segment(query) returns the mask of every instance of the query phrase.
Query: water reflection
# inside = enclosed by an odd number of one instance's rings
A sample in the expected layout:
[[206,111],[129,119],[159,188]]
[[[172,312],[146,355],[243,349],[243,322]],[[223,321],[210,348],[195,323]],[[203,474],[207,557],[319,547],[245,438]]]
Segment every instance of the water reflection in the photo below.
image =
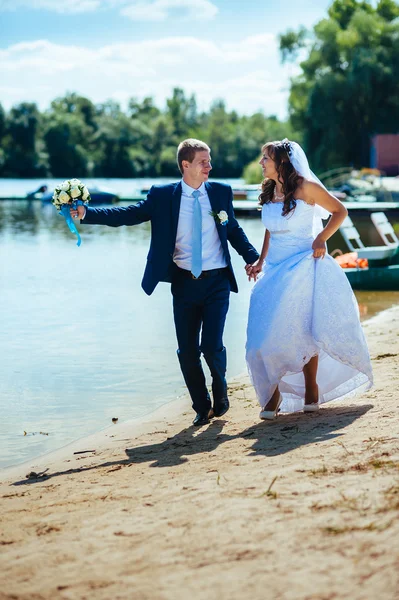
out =
[[358,301],[360,314],[362,320],[368,319],[382,311],[399,304],[399,291],[388,291],[384,292],[372,291],[355,291],[355,295]]

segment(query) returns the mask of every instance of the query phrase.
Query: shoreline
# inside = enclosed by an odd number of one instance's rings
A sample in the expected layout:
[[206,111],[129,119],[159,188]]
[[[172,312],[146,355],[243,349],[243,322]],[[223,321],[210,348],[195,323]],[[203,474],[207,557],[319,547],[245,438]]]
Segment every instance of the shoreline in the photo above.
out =
[[152,416],[166,407],[172,404],[182,402],[187,396],[183,395],[176,397],[172,396],[165,402],[161,405],[140,416],[134,417],[120,423],[108,425],[92,433],[86,434],[59,447],[25,460],[21,462],[0,468],[0,484],[5,478],[5,474],[15,469],[32,466],[39,466],[43,459],[49,458],[50,461],[53,457],[57,458],[70,450],[76,451],[75,446],[90,444],[91,441],[96,444],[100,440],[105,441],[108,432],[115,431],[120,431],[120,428],[128,424],[134,428],[140,429],[140,425],[152,421]]
[[[229,380],[230,412],[199,430],[191,426],[193,412],[187,397],[176,399],[142,420],[121,423],[35,460],[8,468],[0,486],[2,568],[0,575],[0,598],[7,600],[108,600],[112,598],[136,600],[265,600],[300,600],[395,600],[399,591],[399,368],[399,305],[363,322],[372,360],[375,380],[374,388],[355,398],[327,403],[316,414],[288,413],[269,423],[258,420],[259,407],[247,375]],[[31,470],[47,470],[44,477],[26,478],[27,472]],[[95,449],[95,453],[72,454]]]
[[[57,449],[50,451],[17,464],[0,469],[0,484],[13,477],[22,476],[23,472],[35,471],[39,472],[44,468],[49,469],[55,464],[62,462],[74,455],[86,453],[92,457],[106,448],[110,439],[121,436],[137,437],[151,433],[154,426],[164,425],[169,420],[175,421],[185,416],[186,427],[191,427],[195,414],[192,408],[188,394],[184,394],[177,398],[171,399],[143,416],[127,420],[117,424],[108,426],[96,432],[77,439]],[[249,376],[244,372],[228,380],[228,386],[235,386]],[[88,449],[94,449],[94,452],[88,452]]]
[[86,435],[60,447],[17,464],[0,469],[0,483],[16,474],[21,472],[25,469],[33,470],[42,468],[46,464],[52,464],[58,461],[61,461],[77,452],[81,452],[85,449],[89,448],[102,449],[108,439],[115,437],[117,435],[140,435],[152,425],[166,417],[165,413],[168,407],[172,408],[171,415],[174,419],[180,414],[179,411],[192,408],[186,405],[187,397],[184,395],[177,398],[171,399],[143,416],[126,420],[119,424],[110,425],[91,434]]

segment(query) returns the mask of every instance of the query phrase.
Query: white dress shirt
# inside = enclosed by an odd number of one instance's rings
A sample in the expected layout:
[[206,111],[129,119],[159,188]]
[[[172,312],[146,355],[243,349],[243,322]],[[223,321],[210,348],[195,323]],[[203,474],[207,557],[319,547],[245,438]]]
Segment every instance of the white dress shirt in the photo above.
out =
[[[202,215],[202,270],[208,270],[226,267],[227,263],[225,258],[214,218],[210,213],[212,209],[206,189],[205,185],[203,182],[198,190],[200,193],[199,199]],[[192,242],[193,210],[194,198],[192,194],[195,189],[191,187],[182,179],[182,193],[175,247],[173,258],[178,267],[190,271],[192,264]]]

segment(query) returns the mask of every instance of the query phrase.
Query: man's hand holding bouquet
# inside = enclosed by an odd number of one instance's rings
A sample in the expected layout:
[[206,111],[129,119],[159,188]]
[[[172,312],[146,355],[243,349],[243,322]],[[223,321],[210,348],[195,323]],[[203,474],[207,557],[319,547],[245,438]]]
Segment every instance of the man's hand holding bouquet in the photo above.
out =
[[81,239],[77,229],[72,219],[72,215],[76,218],[81,214],[83,217],[84,207],[90,200],[90,194],[88,189],[78,178],[65,181],[56,187],[53,195],[52,202],[58,211],[65,219],[70,231],[76,235],[78,240],[76,245],[80,246],[81,242]]

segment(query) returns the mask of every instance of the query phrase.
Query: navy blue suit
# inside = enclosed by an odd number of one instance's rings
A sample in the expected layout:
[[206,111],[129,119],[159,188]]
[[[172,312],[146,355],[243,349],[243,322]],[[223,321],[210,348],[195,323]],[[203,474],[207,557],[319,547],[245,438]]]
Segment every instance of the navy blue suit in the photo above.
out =
[[228,241],[243,258],[246,263],[254,263],[259,256],[234,217],[231,187],[220,183],[206,183],[206,189],[213,212],[227,211],[228,225],[216,224],[227,265],[226,269],[218,269],[208,277],[193,280],[189,273],[178,268],[173,261],[180,207],[182,187],[180,182],[166,185],[152,186],[146,199],[134,205],[126,207],[101,208],[97,209],[88,207],[82,224],[101,224],[116,227],[124,225],[135,225],[151,220],[151,241],[142,286],[149,296],[160,281],[172,283],[173,304],[180,365],[196,412],[205,413],[211,406],[200,359],[201,351],[211,371],[214,405],[228,396],[225,377],[226,367],[226,353],[222,338],[230,291],[238,292],[238,288],[231,263]]

